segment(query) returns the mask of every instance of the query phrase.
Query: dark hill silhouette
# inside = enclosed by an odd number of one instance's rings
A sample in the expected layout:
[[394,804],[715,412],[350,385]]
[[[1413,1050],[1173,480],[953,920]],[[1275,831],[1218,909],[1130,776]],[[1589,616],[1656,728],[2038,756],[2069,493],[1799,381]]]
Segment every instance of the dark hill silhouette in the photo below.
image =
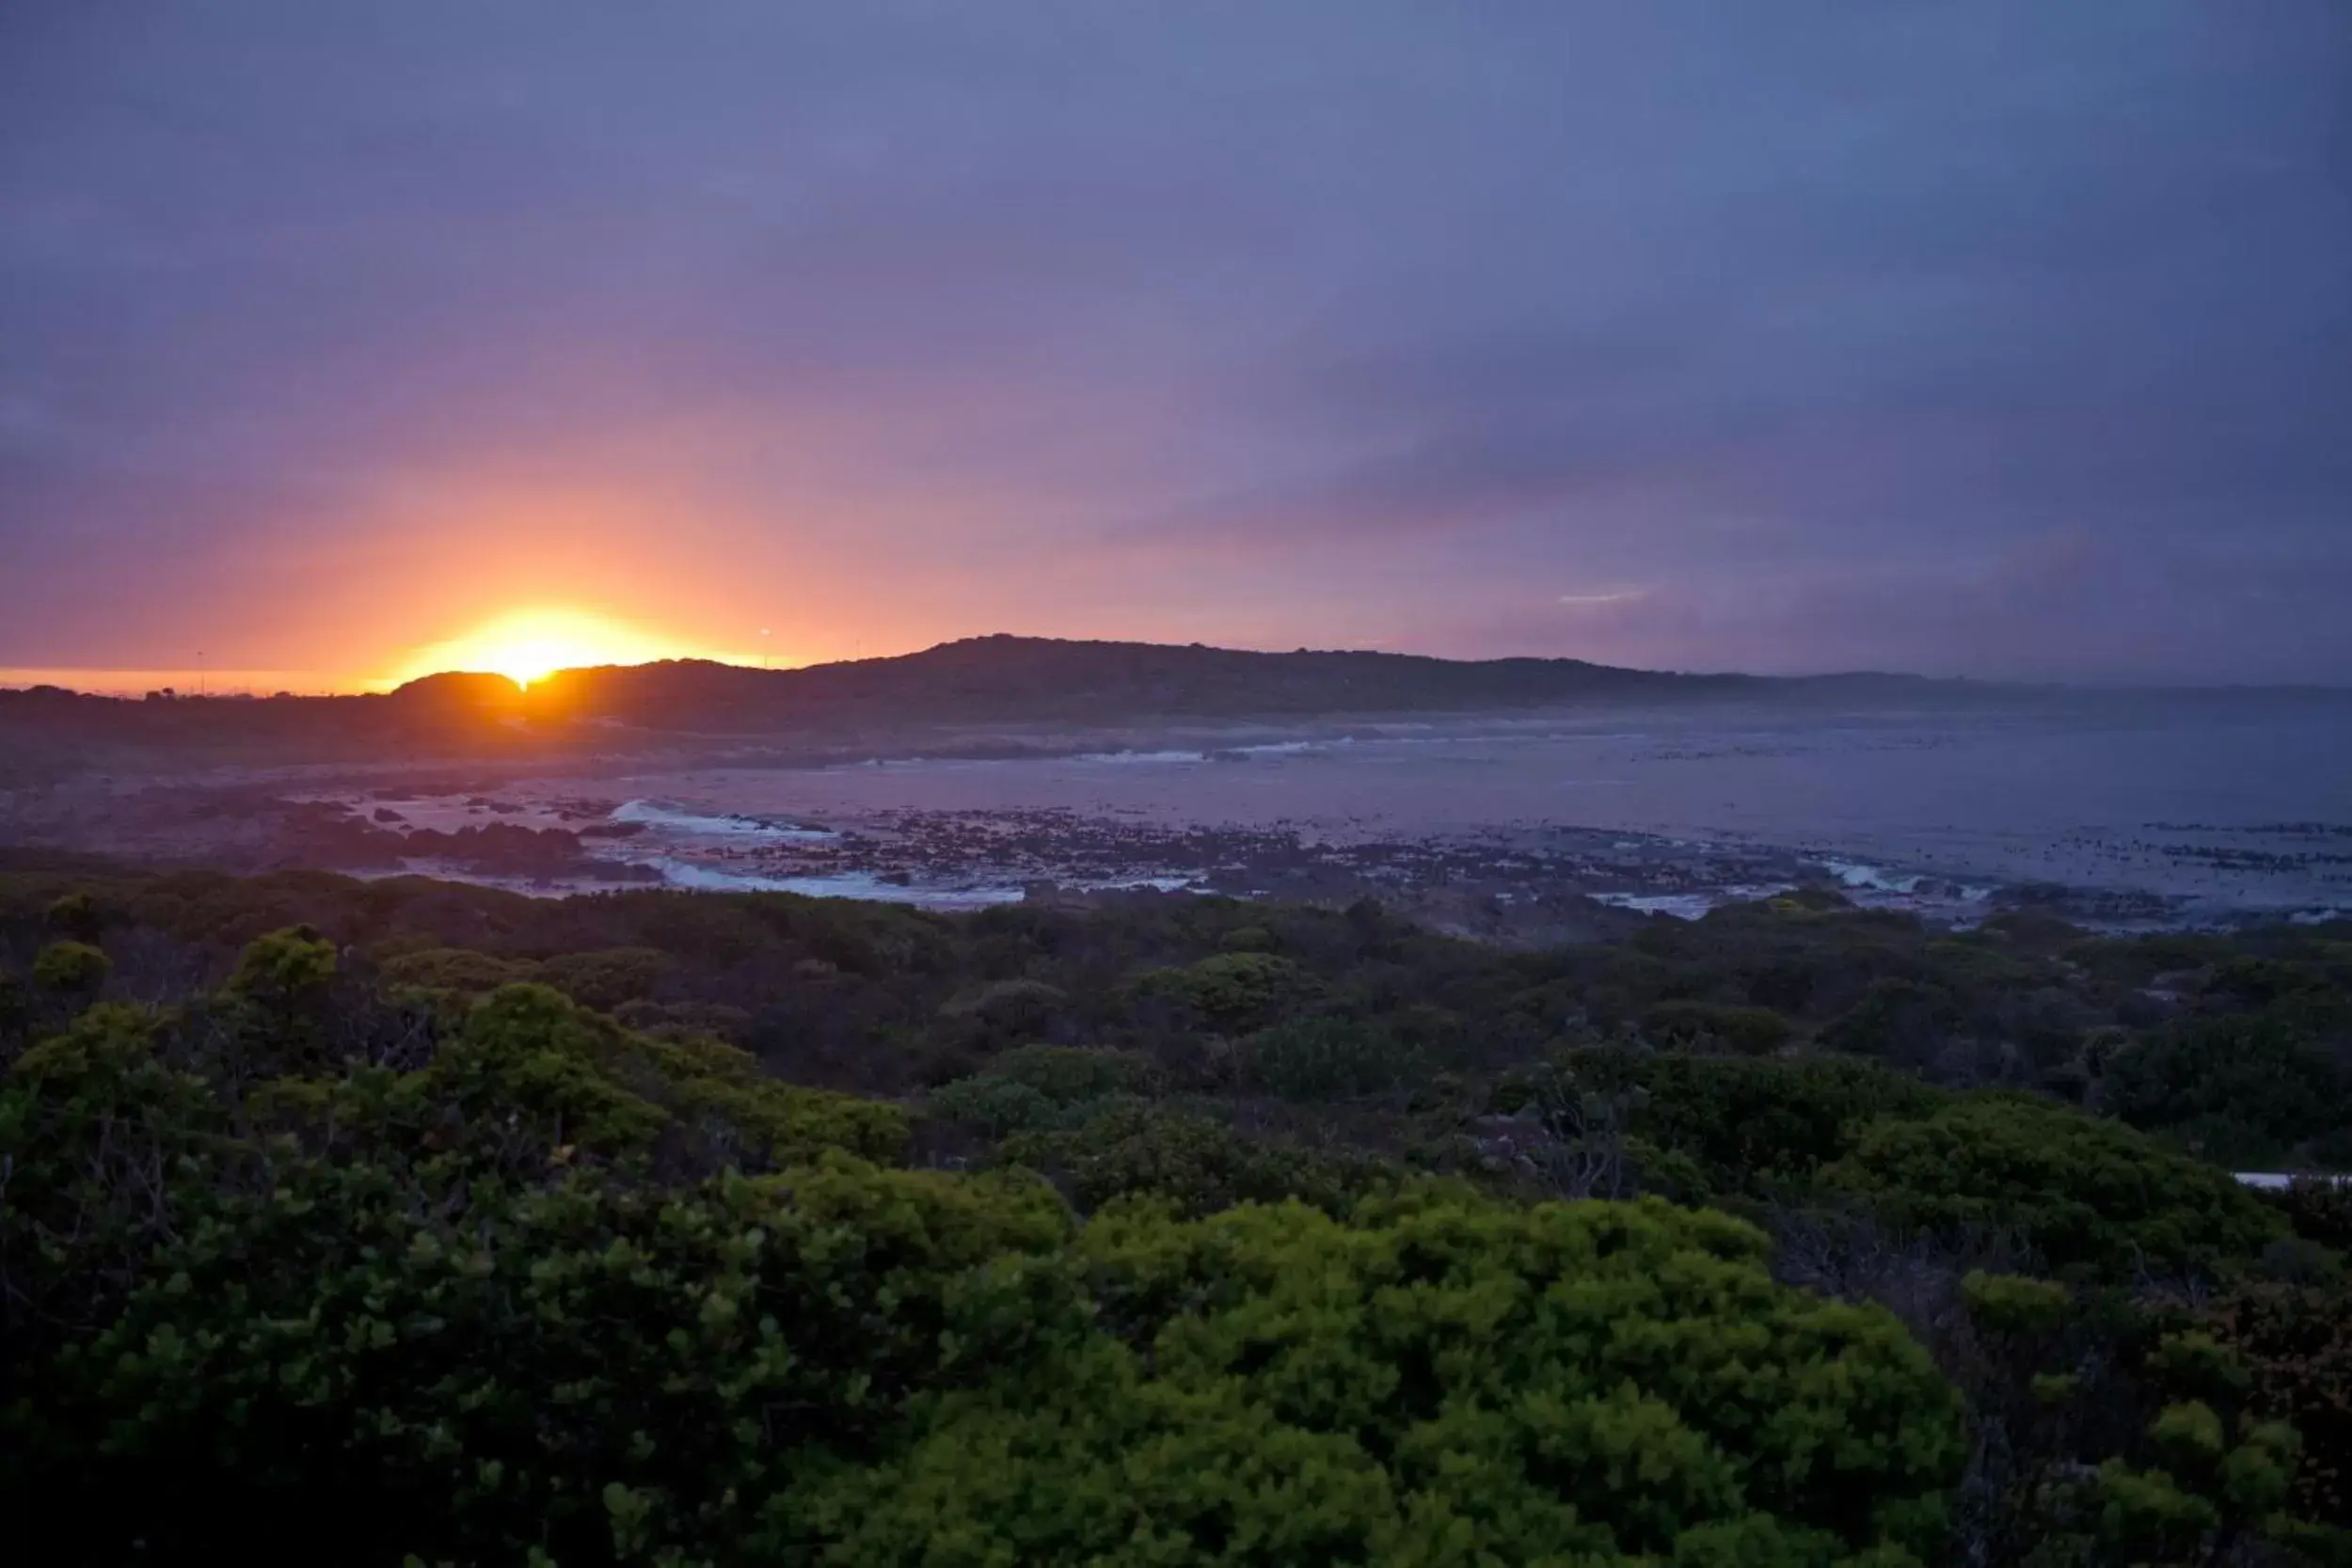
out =
[[532,688],[525,707],[538,715],[600,718],[653,730],[740,733],[840,722],[1031,721],[1122,722],[1135,721],[1549,707],[1597,703],[1662,703],[1874,690],[1917,692],[1949,685],[1909,676],[1866,675],[1783,679],[1733,674],[1685,674],[1618,668],[1563,657],[1468,661],[1370,651],[1252,652],[1203,646],[1024,638],[1001,634],[957,641],[904,656],[771,672],[694,660],[562,672]]
[[1263,651],[993,635],[958,641],[904,656],[771,671],[692,659],[564,671],[523,690],[500,674],[445,673],[411,682],[389,694],[326,697],[98,697],[49,687],[0,691],[0,788],[95,769],[689,752],[707,741],[818,757],[873,744],[968,746],[952,732],[977,726],[1136,726],[1155,723],[1710,705],[1769,705],[1776,708],[1979,707],[2158,701],[2169,712],[2185,704],[2349,702],[2352,691],[2211,688],[2104,692],[1869,673],[1788,677],[1642,671],[1560,657],[1465,661],[1371,651]]
[[524,713],[526,693],[511,677],[494,673],[449,672],[426,676],[405,683],[381,701],[383,705],[397,712],[405,721],[467,723],[487,718],[508,718]]
[[1206,721],[1750,702],[1802,705],[1979,704],[2058,697],[2061,691],[1871,673],[1791,678],[1641,671],[1559,657],[1469,661],[1371,651],[1256,652],[1207,647],[995,636],[955,641],[904,656],[772,671],[693,659],[564,671],[522,690],[503,675],[448,672],[416,680],[389,694],[326,697],[97,697],[55,688],[0,691],[0,782],[85,768],[370,761],[568,753],[628,754],[755,738],[794,752],[877,742],[885,731],[991,725],[1126,726],[1163,721]]

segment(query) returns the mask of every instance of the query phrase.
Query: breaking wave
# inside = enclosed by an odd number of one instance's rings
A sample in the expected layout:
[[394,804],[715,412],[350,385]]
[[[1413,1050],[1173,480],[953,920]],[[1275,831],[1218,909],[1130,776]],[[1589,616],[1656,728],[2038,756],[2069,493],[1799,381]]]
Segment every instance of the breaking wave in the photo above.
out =
[[834,897],[897,903],[941,909],[969,909],[1019,901],[1025,895],[1021,887],[994,886],[946,888],[899,884],[860,871],[804,877],[777,877],[730,871],[672,857],[647,862],[660,871],[667,885],[691,890],[719,892],[782,892],[815,897]]
[[742,816],[701,813],[648,800],[632,800],[612,810],[610,820],[703,837],[730,837],[772,842],[803,842],[830,840],[839,836],[830,830],[771,821]]

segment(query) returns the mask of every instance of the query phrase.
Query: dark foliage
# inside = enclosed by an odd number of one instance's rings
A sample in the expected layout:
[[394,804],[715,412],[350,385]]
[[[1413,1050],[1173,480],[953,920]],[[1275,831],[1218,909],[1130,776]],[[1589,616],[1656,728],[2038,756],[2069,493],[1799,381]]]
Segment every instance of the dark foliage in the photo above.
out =
[[1428,936],[1383,913],[1176,899],[1089,912],[1018,906],[966,917],[786,897],[629,892],[554,902],[428,881],[58,871],[0,879],[0,1510],[56,1561],[183,1561],[228,1540],[261,1560],[928,1564],[1252,1562],[2243,1563],[2343,1560],[2347,1446],[2344,1188],[2314,1181],[2258,1196],[2210,1160],[2249,1155],[2315,1165],[2346,1146],[2344,953],[2325,930],[2119,941],[2018,916],[1958,936],[1810,896],[1647,927],[1629,943],[1513,954]]

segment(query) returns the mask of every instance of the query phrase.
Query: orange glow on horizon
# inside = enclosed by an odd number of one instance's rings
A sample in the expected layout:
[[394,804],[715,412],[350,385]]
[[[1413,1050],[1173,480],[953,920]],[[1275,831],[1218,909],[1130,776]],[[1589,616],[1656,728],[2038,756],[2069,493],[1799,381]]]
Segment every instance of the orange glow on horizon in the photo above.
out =
[[744,663],[752,660],[694,646],[603,615],[573,610],[539,609],[511,612],[453,638],[416,648],[385,685],[395,685],[429,674],[455,672],[501,674],[526,689],[560,670],[597,666],[644,664],[662,659],[700,657]]

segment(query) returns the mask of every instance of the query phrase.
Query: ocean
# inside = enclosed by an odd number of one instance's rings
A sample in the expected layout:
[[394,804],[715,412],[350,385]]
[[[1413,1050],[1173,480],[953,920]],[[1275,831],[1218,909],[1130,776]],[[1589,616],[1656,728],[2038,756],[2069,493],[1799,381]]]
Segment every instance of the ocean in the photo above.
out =
[[1966,899],[2028,884],[2151,895],[2190,916],[2251,912],[2313,917],[2352,907],[2352,701],[2203,697],[2181,701],[2096,699],[1972,711],[1878,711],[1835,715],[1713,710],[1321,724],[1289,734],[1159,737],[1129,747],[1005,759],[882,757],[823,768],[720,768],[542,782],[543,788],[625,794],[624,818],[659,824],[664,813],[759,819],[785,826],[752,833],[739,822],[712,837],[798,838],[890,816],[1020,812],[1152,829],[1281,829],[1323,839],[1439,840],[1466,835],[1618,832],[1684,847],[1792,851],[1852,889],[1897,895],[1932,881]]

